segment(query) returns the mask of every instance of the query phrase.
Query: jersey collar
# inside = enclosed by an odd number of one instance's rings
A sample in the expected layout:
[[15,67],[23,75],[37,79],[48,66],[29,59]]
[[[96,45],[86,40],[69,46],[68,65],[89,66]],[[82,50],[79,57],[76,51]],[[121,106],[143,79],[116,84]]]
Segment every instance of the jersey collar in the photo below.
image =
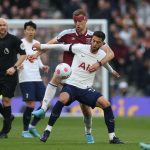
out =
[[75,28],[76,35],[79,36],[86,36],[88,31],[87,28],[84,34],[78,34],[78,33]]

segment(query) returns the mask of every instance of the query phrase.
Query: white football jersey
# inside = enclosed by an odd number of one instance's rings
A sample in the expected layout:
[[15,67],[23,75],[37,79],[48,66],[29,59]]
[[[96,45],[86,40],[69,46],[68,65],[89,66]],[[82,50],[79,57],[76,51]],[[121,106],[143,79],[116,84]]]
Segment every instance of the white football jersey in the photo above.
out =
[[96,72],[93,72],[91,73],[88,71],[90,66],[97,62],[98,61],[102,60],[106,55],[106,53],[102,50],[100,48],[96,54],[91,53],[90,50],[91,45],[75,44],[71,47],[72,51],[75,55],[73,59],[72,66],[71,65],[72,70],[72,74],[71,75],[65,82],[66,83],[80,88],[85,89],[92,86],[93,84]]
[[[23,82],[38,81],[42,81],[39,69],[43,67],[43,65],[39,56],[38,59],[34,60],[34,62],[32,63],[28,60],[24,60],[23,65],[23,69],[21,70],[19,70],[19,83]],[[36,52],[32,50],[32,46],[33,44],[38,42],[39,43],[38,41],[34,40],[33,39],[32,43],[28,42],[24,37],[22,40],[24,44],[26,53],[27,55],[31,55],[35,53],[36,53]]]

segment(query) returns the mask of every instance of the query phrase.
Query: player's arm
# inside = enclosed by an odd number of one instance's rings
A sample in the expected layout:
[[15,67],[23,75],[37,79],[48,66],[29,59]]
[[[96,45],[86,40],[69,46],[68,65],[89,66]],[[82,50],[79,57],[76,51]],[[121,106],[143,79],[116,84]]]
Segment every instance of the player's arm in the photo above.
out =
[[[33,55],[29,55],[27,59],[31,62],[35,61],[33,60],[36,59],[45,52],[46,52],[47,49],[46,49],[42,51],[38,51]],[[58,43],[57,38],[58,37],[56,37],[52,39],[46,44],[57,44]],[[34,45],[33,48],[34,50]]]
[[110,48],[108,44],[106,44],[102,46],[101,49],[105,51],[106,55],[106,57],[101,60],[101,63],[102,65],[108,62],[114,58],[114,53],[111,48]]
[[22,56],[21,54],[17,61],[14,65],[15,66],[13,66],[6,70],[6,74],[8,75],[12,75],[16,72],[17,68],[21,65],[26,58],[26,54],[23,54]]
[[38,51],[53,50],[68,51],[72,50],[72,44],[44,44],[36,43],[31,47],[34,49]]
[[119,78],[120,76],[120,74],[111,67],[112,66],[108,64],[110,63],[107,63],[103,65],[114,77]]
[[105,51],[106,55],[103,59],[99,61],[99,62],[92,65],[89,70],[91,72],[93,72],[99,69],[99,67],[100,67],[104,64],[108,62],[114,58],[114,53],[110,47],[106,44],[102,46],[101,49]]
[[23,62],[26,58],[26,57],[25,53],[24,55],[20,55],[17,61],[14,66],[19,67]]
[[41,58],[39,57],[38,56],[38,61],[40,69],[41,69],[46,73],[48,73],[50,67],[48,65],[44,65],[42,62]]

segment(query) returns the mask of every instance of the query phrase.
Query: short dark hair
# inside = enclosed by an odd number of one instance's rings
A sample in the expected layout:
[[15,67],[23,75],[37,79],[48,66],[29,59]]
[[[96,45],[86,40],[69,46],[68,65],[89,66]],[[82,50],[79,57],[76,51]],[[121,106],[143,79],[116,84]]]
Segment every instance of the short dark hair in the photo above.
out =
[[93,34],[93,36],[96,36],[102,39],[103,42],[105,39],[105,33],[101,31],[95,31]]
[[78,9],[73,12],[73,16],[79,16],[80,15],[87,16],[86,12],[82,9]]
[[37,28],[35,23],[31,21],[27,21],[29,22],[25,22],[24,26],[24,30],[28,27],[26,26],[30,26],[34,28],[35,30]]

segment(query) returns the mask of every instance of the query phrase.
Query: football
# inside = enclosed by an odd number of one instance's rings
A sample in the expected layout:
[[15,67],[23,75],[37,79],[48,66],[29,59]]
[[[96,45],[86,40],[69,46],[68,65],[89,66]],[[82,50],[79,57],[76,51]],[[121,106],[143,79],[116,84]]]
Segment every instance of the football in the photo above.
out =
[[70,66],[68,64],[64,63],[59,63],[61,64],[58,64],[55,70],[56,76],[63,79],[67,79],[71,74],[72,71]]

